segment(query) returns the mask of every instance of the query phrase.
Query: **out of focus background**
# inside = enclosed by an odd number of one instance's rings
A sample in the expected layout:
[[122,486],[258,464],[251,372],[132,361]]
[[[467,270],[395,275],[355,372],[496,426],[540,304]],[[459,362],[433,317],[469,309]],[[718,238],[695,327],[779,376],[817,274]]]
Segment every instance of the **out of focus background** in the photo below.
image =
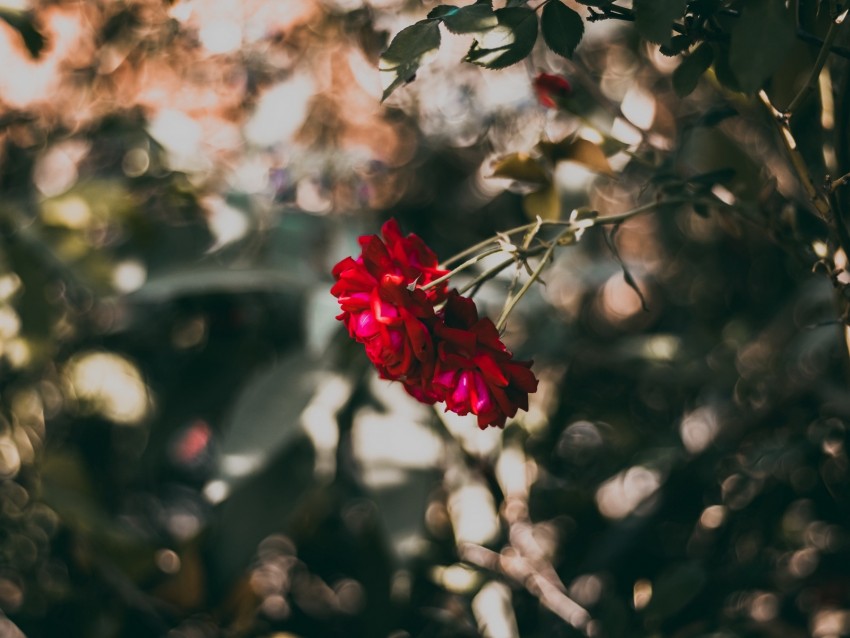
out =
[[[95,0],[83,2],[3,0],[0,14],[0,637],[305,637],[838,636],[850,634],[847,350],[834,286],[816,262],[827,253],[824,226],[810,213],[763,112],[706,76],[686,99],[676,95],[670,78],[679,61],[638,39],[629,21],[595,21],[570,62],[539,46],[526,61],[496,72],[460,62],[472,37],[444,32],[441,48],[383,103],[378,57],[398,30],[424,17],[434,4],[397,0]],[[496,232],[584,207],[614,215],[656,198],[704,191],[717,205],[675,205],[630,221],[612,233],[592,228],[577,245],[565,247],[511,317],[505,338],[518,358],[532,358],[541,384],[528,409],[500,431],[417,403],[396,384],[380,381],[334,319],[330,269],[392,215],[445,258]],[[803,152],[814,164],[840,161],[842,112],[819,98],[793,122]],[[774,99],[786,104],[819,51],[800,39],[773,83]],[[542,174],[527,169],[539,143],[575,135],[592,148]],[[538,72],[562,74],[574,85],[569,105],[554,110],[539,104],[531,85]],[[479,305],[494,318],[515,273],[511,268],[477,294]]]

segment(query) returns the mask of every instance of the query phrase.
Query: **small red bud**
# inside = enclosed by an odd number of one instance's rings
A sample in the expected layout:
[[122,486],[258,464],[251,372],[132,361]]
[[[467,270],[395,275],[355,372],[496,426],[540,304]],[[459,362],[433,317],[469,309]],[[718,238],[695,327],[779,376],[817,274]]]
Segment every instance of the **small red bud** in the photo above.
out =
[[544,73],[540,73],[535,78],[533,84],[536,95],[541,105],[548,108],[556,108],[558,105],[558,100],[568,97],[572,94],[572,87],[568,80],[562,76]]

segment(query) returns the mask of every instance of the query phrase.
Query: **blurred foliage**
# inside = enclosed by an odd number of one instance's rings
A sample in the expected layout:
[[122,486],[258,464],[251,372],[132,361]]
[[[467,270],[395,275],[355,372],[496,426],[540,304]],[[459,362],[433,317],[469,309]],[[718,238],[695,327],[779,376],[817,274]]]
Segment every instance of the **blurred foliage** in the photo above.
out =
[[[0,1],[0,577],[0,636],[139,637],[713,636],[834,636],[850,634],[850,551],[848,457],[846,187],[850,158],[847,38],[834,22],[844,5],[830,1],[601,1],[443,5],[396,0],[96,0],[84,2]],[[479,431],[470,420],[432,411],[370,373],[361,352],[336,327],[329,268],[391,214],[445,257],[528,220],[611,215],[656,202],[671,202],[612,229],[593,228],[562,250],[511,318],[505,338],[521,359],[533,357],[541,383],[529,409],[502,430]],[[535,100],[532,78],[540,71],[567,75],[573,91],[547,110]],[[476,291],[478,301],[495,317],[509,287],[527,275],[508,269]]]

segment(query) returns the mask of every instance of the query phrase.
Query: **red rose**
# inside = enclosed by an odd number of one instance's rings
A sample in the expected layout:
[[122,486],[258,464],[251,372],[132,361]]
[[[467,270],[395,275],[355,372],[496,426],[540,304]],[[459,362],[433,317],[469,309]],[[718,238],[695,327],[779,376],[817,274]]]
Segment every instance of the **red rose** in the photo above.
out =
[[536,391],[538,382],[530,369],[531,361],[514,361],[502,342],[492,321],[487,318],[479,319],[474,302],[452,290],[434,328],[435,341],[437,345],[437,361],[433,382],[433,389],[438,398],[445,401],[447,409],[462,415],[472,412],[477,415],[479,427],[483,429],[490,425],[503,427],[507,418],[515,415],[518,409],[528,410],[528,393]]
[[[357,259],[345,258],[332,269],[336,282],[330,291],[338,298],[342,312],[337,318],[344,322],[352,338],[364,344],[367,356],[383,378],[401,381],[408,393],[424,403],[446,402],[446,409],[464,415],[471,412],[477,415],[479,427],[504,426],[507,418],[528,407],[528,393],[536,391],[538,383],[530,369],[531,362],[515,361],[502,342],[492,320],[479,318],[474,302],[455,291],[448,293],[445,282],[426,291],[421,288],[448,273],[438,268],[435,254],[415,235],[402,236],[395,220],[390,220],[382,228],[383,239],[375,235],[360,237],[362,252]],[[444,307],[437,314],[434,307],[444,301]]]
[[533,82],[534,89],[540,104],[548,108],[556,108],[559,101],[570,96],[572,92],[572,87],[568,80],[561,76],[544,73],[540,73],[535,78]]
[[344,322],[351,337],[365,345],[367,355],[383,377],[416,385],[429,384],[434,362],[430,323],[435,320],[434,305],[445,297],[447,285],[443,284],[426,292],[415,286],[429,283],[447,272],[437,268],[437,257],[416,235],[402,236],[395,220],[389,220],[382,228],[384,240],[375,235],[360,237],[362,253],[357,259],[345,258],[333,268],[336,281],[330,292],[338,298],[342,312],[337,318]]

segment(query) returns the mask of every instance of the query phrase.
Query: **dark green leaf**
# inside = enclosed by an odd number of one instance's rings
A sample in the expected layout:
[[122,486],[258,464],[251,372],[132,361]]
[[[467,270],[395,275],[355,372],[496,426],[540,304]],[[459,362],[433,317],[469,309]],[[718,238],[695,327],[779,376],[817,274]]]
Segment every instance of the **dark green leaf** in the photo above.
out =
[[45,38],[35,25],[32,14],[28,12],[21,12],[3,9],[0,9],[0,20],[3,20],[19,33],[28,51],[34,58],[38,57],[45,44]]
[[652,42],[663,44],[670,43],[672,32],[673,23],[684,15],[687,5],[687,0],[634,0],[635,21],[638,31],[643,38]]
[[681,54],[689,48],[693,42],[691,37],[679,34],[672,37],[669,44],[662,45],[658,50],[664,55],[670,57]]
[[458,7],[450,5],[440,5],[431,10],[427,15],[427,19],[439,19],[455,13],[459,10]]
[[706,579],[704,570],[695,562],[690,562],[673,566],[658,577],[654,585],[652,599],[646,609],[646,615],[663,618],[669,617],[681,609],[699,593],[705,585]]
[[728,44],[724,43],[713,43],[714,53],[714,71],[718,81],[724,86],[735,91],[742,91],[737,78],[731,67],[729,58],[730,53]]
[[732,107],[724,106],[710,109],[703,114],[699,119],[699,125],[706,127],[712,127],[729,118],[738,115],[738,111]]
[[698,202],[693,204],[693,208],[695,213],[701,217],[706,218],[710,217],[710,208],[706,205]]
[[520,61],[529,55],[533,48],[538,34],[538,21],[536,13],[532,9],[517,7],[506,7],[495,12],[499,24],[485,34],[480,40],[474,41],[465,59],[470,62],[492,69],[504,68]]
[[612,4],[615,0],[576,0],[581,4],[589,6],[602,7]]
[[758,91],[764,83],[782,62],[795,38],[795,29],[792,17],[785,7],[783,0],[753,0],[744,5],[741,15],[733,27],[729,53],[729,63],[742,91],[750,93]]
[[702,43],[699,47],[686,57],[673,73],[672,78],[673,86],[677,94],[681,97],[687,96],[694,91],[700,78],[706,70],[710,67],[714,57],[712,47],[707,43]]
[[462,8],[450,15],[445,17],[444,22],[447,29],[454,33],[472,33],[485,31],[494,27],[498,24],[498,20],[493,10],[486,4],[474,4]]
[[438,48],[440,44],[439,21],[426,19],[407,27],[397,34],[388,48],[381,57],[380,72],[389,74],[391,78],[384,91],[382,100],[386,99],[396,88],[412,80],[418,70],[423,54]]
[[559,0],[551,0],[543,9],[541,20],[541,30],[546,43],[552,51],[564,57],[570,58],[581,40],[584,30],[584,24],[578,13],[566,6]]
[[439,22],[426,19],[405,28],[397,34],[381,57],[384,69],[403,64],[420,57],[425,53],[439,47],[440,41]]
[[719,183],[727,183],[731,181],[735,178],[736,172],[734,168],[724,168],[692,176],[687,180],[692,183],[707,185],[713,185]]

